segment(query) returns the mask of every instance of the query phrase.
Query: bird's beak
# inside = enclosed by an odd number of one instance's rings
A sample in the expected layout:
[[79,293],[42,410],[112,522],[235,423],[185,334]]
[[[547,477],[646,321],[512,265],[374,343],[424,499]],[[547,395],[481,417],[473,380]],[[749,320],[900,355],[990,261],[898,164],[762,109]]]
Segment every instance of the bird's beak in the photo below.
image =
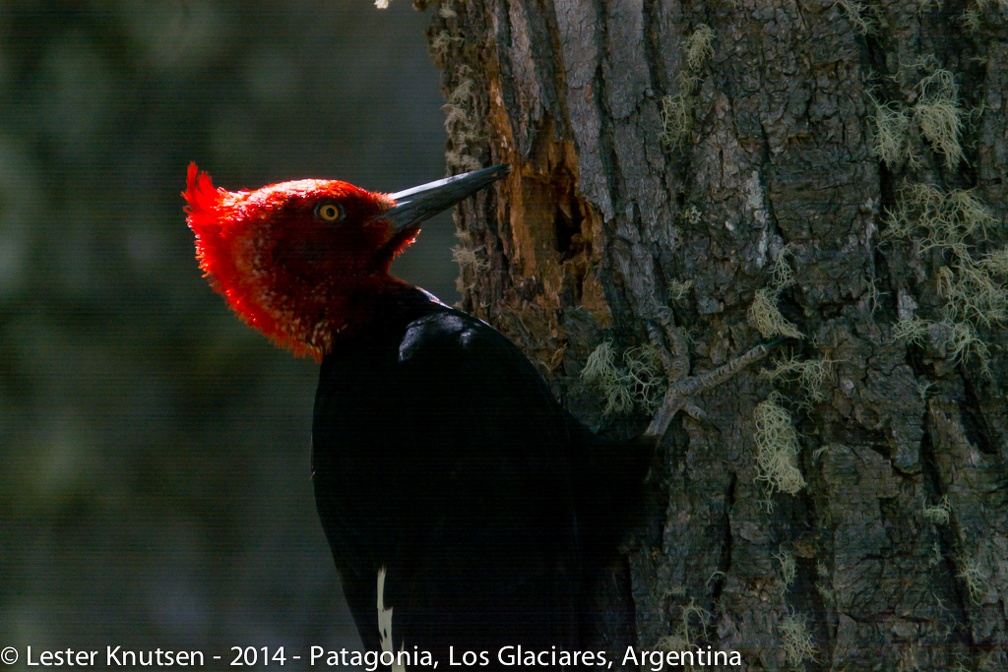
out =
[[509,174],[511,169],[507,163],[461,174],[388,195],[397,203],[377,217],[394,225],[396,233],[400,233],[445,210],[472,194]]

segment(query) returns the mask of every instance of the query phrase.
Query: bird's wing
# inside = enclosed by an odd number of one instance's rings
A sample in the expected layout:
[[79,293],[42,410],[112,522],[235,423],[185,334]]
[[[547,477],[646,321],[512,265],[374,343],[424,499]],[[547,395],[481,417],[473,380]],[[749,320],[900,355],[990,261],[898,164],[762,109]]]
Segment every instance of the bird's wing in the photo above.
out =
[[378,336],[325,361],[316,402],[313,457],[318,508],[364,642],[374,646],[376,567],[386,566],[385,603],[393,608],[392,631],[397,645],[443,649],[510,644],[573,647],[576,640],[580,578],[576,520],[571,479],[571,422],[531,364],[512,343],[482,321],[446,308],[410,322],[391,345]]

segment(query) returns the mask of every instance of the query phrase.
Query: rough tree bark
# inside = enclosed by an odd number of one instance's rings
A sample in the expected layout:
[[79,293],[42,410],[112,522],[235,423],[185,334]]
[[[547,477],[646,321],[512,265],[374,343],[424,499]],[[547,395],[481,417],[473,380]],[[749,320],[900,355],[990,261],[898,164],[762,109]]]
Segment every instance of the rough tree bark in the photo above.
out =
[[[462,306],[508,333],[541,368],[572,412],[606,432],[639,432],[664,381],[649,344],[648,324],[666,326],[674,376],[711,370],[759,343],[786,336],[770,357],[693,400],[711,419],[710,424],[679,414],[663,440],[664,473],[656,475],[658,507],[627,548],[624,582],[615,567],[611,613],[641,646],[740,650],[746,669],[1008,670],[1008,427],[1006,385],[1008,161],[1008,8],[1003,0],[859,3],[855,0],[743,0],[696,3],[661,0],[556,1],[538,0],[445,1],[432,7],[431,52],[443,72],[449,164],[454,171],[508,161],[515,171],[500,189],[468,202],[457,215]],[[593,352],[604,369],[588,384],[582,374]]]

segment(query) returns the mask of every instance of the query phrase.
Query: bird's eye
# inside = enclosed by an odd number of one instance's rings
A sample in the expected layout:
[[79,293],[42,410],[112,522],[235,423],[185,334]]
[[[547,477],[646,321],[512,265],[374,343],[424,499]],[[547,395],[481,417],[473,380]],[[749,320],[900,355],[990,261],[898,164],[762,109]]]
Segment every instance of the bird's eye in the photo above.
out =
[[315,211],[315,215],[320,219],[326,222],[336,222],[342,219],[344,215],[343,209],[338,203],[330,202],[322,202],[317,205]]

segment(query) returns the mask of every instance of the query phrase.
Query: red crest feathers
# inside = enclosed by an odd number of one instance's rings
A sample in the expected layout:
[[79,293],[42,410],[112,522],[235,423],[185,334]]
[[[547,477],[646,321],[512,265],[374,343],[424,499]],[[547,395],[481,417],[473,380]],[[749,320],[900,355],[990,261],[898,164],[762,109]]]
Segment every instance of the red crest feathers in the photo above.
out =
[[217,218],[216,209],[223,194],[214,188],[210,176],[205,172],[199,173],[196,163],[192,161],[188,167],[187,184],[187,190],[182,194],[188,204],[185,210],[189,216],[189,224],[196,235],[200,235],[210,226],[217,225],[216,218]]
[[222,293],[226,293],[220,282],[229,274],[227,269],[221,267],[230,260],[224,245],[224,224],[221,209],[222,200],[231,194],[223,189],[215,189],[210,176],[205,172],[199,172],[195,162],[191,162],[188,168],[186,192],[181,193],[188,203],[184,209],[188,216],[187,223],[195,235],[196,255],[204,274],[209,277],[212,286]]
[[236,265],[235,246],[240,245],[243,232],[237,229],[233,214],[249,192],[231,192],[213,186],[211,177],[205,172],[200,172],[193,161],[188,167],[186,192],[181,193],[186,201],[187,222],[195,236],[196,255],[200,266],[214,290],[225,296],[231,308],[249,325],[261,331],[280,346],[290,348],[298,355],[309,355],[318,360],[320,352],[285,335],[275,317],[268,312],[260,299],[263,290],[243,278]]

